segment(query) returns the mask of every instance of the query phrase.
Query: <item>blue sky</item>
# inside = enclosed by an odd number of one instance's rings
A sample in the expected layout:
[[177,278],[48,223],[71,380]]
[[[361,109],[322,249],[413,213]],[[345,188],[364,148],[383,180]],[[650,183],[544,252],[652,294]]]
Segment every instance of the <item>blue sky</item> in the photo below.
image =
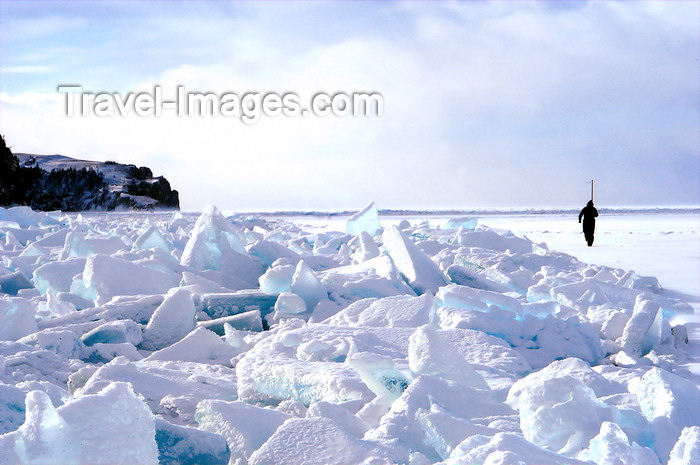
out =
[[[700,3],[696,2],[257,2],[4,2],[0,2],[0,130],[15,151],[73,156],[145,165],[166,176],[181,193],[182,208],[195,211],[210,203],[232,210],[322,209],[355,209],[375,200],[380,208],[575,207],[586,203],[590,178],[596,179],[599,206],[699,204],[700,185]],[[252,126],[231,118],[119,117],[67,118],[57,87],[62,84],[79,84],[90,90],[125,93],[158,85],[216,92],[297,92],[304,101],[316,92],[377,91],[384,96],[384,115],[379,118],[267,118]]]

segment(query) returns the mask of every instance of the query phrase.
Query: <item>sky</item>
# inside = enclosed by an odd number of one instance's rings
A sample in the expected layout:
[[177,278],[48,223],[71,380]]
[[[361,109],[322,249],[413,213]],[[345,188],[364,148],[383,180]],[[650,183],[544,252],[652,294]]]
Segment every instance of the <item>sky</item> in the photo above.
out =
[[[525,2],[517,1],[435,2],[273,2],[1,1],[0,6],[0,131],[14,152],[63,155],[92,160],[109,160],[149,167],[179,191],[182,210],[197,211],[210,203],[229,210],[357,210],[372,201],[386,209],[436,209],[581,207],[590,197],[590,180],[595,178],[597,206],[667,206],[700,205],[700,2]],[[126,94],[161,87],[168,96],[180,85],[191,91],[244,94],[295,92],[304,105],[317,93],[377,92],[383,96],[382,116],[269,116],[252,125],[230,116],[184,116],[165,111],[161,116],[66,116],[66,96],[56,90],[61,85],[81,85],[86,91]]]

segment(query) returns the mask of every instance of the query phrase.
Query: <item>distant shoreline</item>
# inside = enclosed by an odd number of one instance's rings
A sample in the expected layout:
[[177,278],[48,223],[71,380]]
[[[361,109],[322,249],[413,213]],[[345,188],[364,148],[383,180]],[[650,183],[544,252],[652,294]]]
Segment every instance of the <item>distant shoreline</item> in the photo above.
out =
[[[528,216],[561,215],[577,215],[581,209],[575,208],[544,208],[530,209],[508,208],[492,208],[488,209],[475,209],[465,210],[453,209],[437,210],[419,209],[415,210],[389,209],[378,209],[379,217],[400,217],[433,216],[451,217],[472,216]],[[324,211],[284,210],[278,211],[239,211],[226,208],[221,208],[222,213],[228,217],[244,217],[248,216],[292,218],[297,217],[339,218],[352,216],[360,210]],[[667,214],[700,214],[700,206],[692,207],[621,207],[597,208],[601,215]],[[172,214],[174,210],[164,209],[157,209],[145,211],[117,210],[108,211],[92,210],[83,211],[63,212],[69,214],[155,214],[153,213]],[[199,215],[202,211],[188,210],[178,210],[181,215]]]
[[[422,209],[418,210],[386,209],[378,209],[379,216],[475,216],[508,215],[541,215],[564,214],[579,214],[580,208],[548,208],[534,209],[502,208],[500,209],[479,209],[461,210],[457,209],[435,210]],[[622,207],[598,208],[598,211],[603,214],[700,214],[700,206],[693,207]],[[341,217],[354,215],[357,211],[349,210],[332,212],[312,211],[236,212],[236,215],[254,215],[268,217],[302,217],[306,216],[327,217]]]

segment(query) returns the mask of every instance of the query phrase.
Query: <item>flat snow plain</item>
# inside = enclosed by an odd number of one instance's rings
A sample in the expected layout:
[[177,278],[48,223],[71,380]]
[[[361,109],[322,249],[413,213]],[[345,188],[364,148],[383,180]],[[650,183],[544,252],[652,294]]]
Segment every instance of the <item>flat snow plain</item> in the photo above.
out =
[[437,215],[380,217],[371,204],[354,218],[328,217],[279,218],[224,215],[212,206],[200,214],[44,214],[21,208],[0,211],[0,464],[287,464],[602,465],[700,464],[700,402],[698,356],[700,264],[699,215],[619,214],[599,217],[595,248],[586,248],[575,215],[484,215],[476,222]]

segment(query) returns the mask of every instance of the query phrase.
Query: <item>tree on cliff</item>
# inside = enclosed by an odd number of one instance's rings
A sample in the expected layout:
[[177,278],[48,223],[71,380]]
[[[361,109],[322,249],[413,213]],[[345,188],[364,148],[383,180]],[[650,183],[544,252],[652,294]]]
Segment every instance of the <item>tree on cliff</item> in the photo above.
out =
[[16,202],[18,194],[20,180],[19,171],[20,169],[18,160],[7,145],[4,137],[0,134],[0,205],[8,205]]
[[65,211],[96,210],[113,210],[117,208],[153,208],[152,202],[147,203],[145,207],[126,194],[123,190],[113,190],[114,187],[128,190],[128,194],[149,197],[157,201],[157,206],[163,208],[179,208],[179,196],[177,190],[172,190],[168,181],[162,176],[154,178],[151,169],[147,167],[138,168],[132,165],[120,165],[115,162],[106,162],[105,165],[115,165],[126,170],[128,175],[125,186],[109,185],[104,174],[97,168],[59,168],[48,171],[41,168],[34,156],[24,157],[22,163],[11,151],[4,138],[0,135],[0,206],[26,205],[35,210],[60,210]]

